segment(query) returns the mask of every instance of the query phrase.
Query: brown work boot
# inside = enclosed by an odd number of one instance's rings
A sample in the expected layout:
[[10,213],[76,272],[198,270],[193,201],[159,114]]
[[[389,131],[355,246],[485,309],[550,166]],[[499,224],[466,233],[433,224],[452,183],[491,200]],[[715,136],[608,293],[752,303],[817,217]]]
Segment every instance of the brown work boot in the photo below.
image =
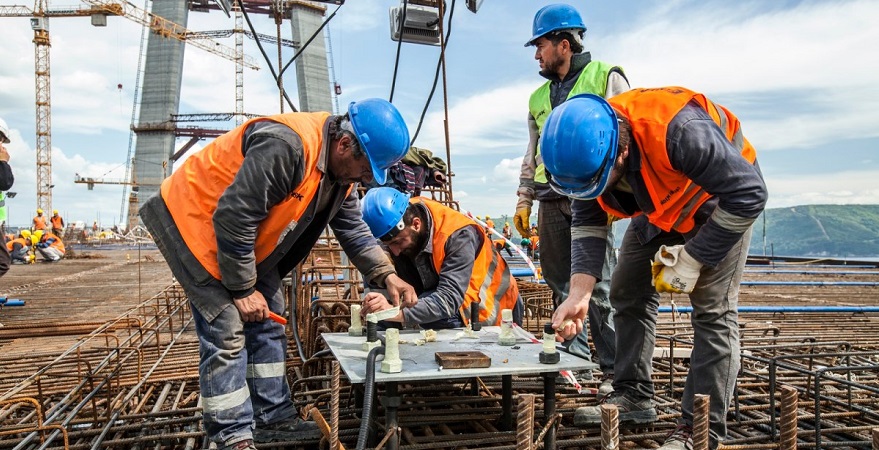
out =
[[664,444],[657,450],[693,450],[692,426],[681,424],[676,427],[676,429],[669,435]]
[[600,424],[602,415],[600,405],[603,404],[613,404],[617,406],[618,410],[618,418],[620,423],[641,424],[648,424],[657,421],[657,415],[651,399],[633,400],[622,393],[617,392],[613,392],[602,399],[598,405],[576,408],[574,416],[574,424],[577,426],[592,426]]

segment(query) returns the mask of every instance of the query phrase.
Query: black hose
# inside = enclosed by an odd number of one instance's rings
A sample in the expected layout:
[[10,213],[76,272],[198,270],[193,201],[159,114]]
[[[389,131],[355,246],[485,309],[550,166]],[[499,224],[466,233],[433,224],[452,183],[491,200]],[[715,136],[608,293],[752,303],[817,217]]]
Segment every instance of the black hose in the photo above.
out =
[[400,36],[398,36],[398,42],[396,52],[395,62],[391,88],[389,99],[389,102],[392,103],[394,95],[399,63],[401,49],[401,45],[403,41],[403,29],[404,29],[407,11],[408,0],[403,0],[402,7],[403,8],[402,13],[400,29]]
[[425,116],[437,87],[440,71],[443,61],[443,53],[445,48],[447,47],[451,32],[452,17],[453,17],[455,6],[455,0],[452,0],[449,12],[449,16],[446,33],[446,36],[443,42],[443,49],[440,53],[437,64],[434,79],[430,93],[422,111],[415,133],[410,142],[410,146],[414,146],[416,140],[420,132]]
[[[275,70],[268,56],[263,48],[262,44],[245,8],[241,0],[239,0],[239,7],[247,24],[253,36],[259,50],[263,56],[270,71],[276,83],[276,86],[280,86],[279,82],[281,74],[276,74]],[[286,90],[281,93],[294,113],[298,111],[290,99],[287,95]]]
[[379,346],[372,349],[368,354],[366,364],[366,376],[364,386],[363,415],[361,421],[356,448],[356,450],[365,450],[369,434],[369,430],[371,423],[372,410],[374,401],[375,381],[375,367],[377,356],[385,354],[385,347]]

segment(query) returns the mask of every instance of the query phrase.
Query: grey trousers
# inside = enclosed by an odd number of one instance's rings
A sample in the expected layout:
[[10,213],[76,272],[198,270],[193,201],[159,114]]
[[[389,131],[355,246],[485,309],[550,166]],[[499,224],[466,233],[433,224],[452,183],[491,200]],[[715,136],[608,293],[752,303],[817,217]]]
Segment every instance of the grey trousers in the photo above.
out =
[[[553,292],[553,302],[556,307],[567,298],[570,286],[571,268],[571,229],[572,225],[571,204],[568,198],[547,201],[540,201],[538,213],[538,230],[540,238],[541,258],[541,266],[544,278]],[[608,233],[605,264],[602,269],[602,281],[595,286],[590,302],[587,327],[573,339],[564,343],[570,353],[592,361],[592,355],[588,344],[590,333],[596,350],[598,363],[603,374],[608,375],[613,374],[616,349],[616,336],[611,303],[609,299],[610,285],[610,278],[616,263],[612,227],[608,227]]]
[[[691,321],[694,331],[694,345],[682,400],[682,423],[692,425],[694,394],[706,394],[710,396],[710,433],[712,448],[726,436],[726,416],[740,366],[740,351],[737,309],[739,286],[746,261],[751,233],[749,229],[716,268],[704,267],[694,289],[689,296],[693,310]],[[653,257],[661,245],[676,245],[685,243],[684,238],[680,233],[662,233],[643,246],[640,242],[631,226],[624,236],[617,267],[611,282],[611,302],[614,307],[618,348],[628,350],[616,353],[614,389],[636,399],[652,398],[654,394],[652,379],[652,359],[655,343],[657,315],[660,297],[651,284],[651,268]]]

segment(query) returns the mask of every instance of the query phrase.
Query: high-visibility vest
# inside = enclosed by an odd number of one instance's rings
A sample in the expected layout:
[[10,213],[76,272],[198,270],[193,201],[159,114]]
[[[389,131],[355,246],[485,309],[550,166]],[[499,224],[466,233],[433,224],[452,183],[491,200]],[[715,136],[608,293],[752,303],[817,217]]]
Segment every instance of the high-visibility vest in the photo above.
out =
[[[599,61],[590,61],[583,69],[573,87],[566,98],[585,93],[590,93],[604,97],[606,92],[608,75],[615,66]],[[539,88],[533,92],[529,100],[529,110],[538,127],[538,135],[540,135],[545,122],[552,109],[550,97],[550,88],[551,82],[547,81]],[[546,184],[548,181],[540,150],[538,145],[535,156],[536,162],[534,181]]]
[[54,234],[50,232],[47,232],[42,235],[41,242],[48,242],[49,239],[54,239],[54,241],[48,246],[58,249],[62,254],[65,253],[65,249],[64,245],[62,241],[59,237]]
[[1,191],[0,192],[0,223],[4,223],[8,217],[8,209],[6,203],[6,193]]
[[19,244],[24,247],[26,247],[30,245],[30,241],[19,237],[20,238],[13,239],[6,242],[6,246],[8,251],[12,252],[14,248],[14,244],[18,243]]
[[180,233],[189,249],[207,271],[216,279],[222,279],[218,262],[216,236],[212,224],[212,218],[219,199],[234,179],[244,159],[241,145],[246,128],[254,122],[269,120],[281,123],[291,128],[302,140],[304,163],[302,181],[287,198],[270,209],[267,216],[259,225],[254,246],[255,257],[257,265],[270,255],[288,232],[293,229],[314,199],[324,174],[317,169],[318,157],[323,146],[323,126],[330,114],[325,112],[310,113],[290,113],[261,118],[252,119],[216,139],[199,152],[187,158],[184,164],[162,183],[160,192]]
[[33,226],[34,230],[45,230],[47,227],[46,223],[45,218],[44,216],[38,216],[40,215],[33,217]]
[[61,216],[54,216],[54,215],[49,219],[51,220],[52,228],[57,229],[62,229],[63,227],[63,220]]
[[[475,301],[480,302],[479,320],[482,325],[499,325],[501,321],[500,310],[505,309],[514,309],[518,300],[518,287],[505,261],[494,247],[490,240],[483,238],[473,267],[473,271],[459,313],[465,325],[470,323],[470,304]],[[475,221],[444,205],[428,199],[418,197],[410,199],[410,204],[421,203],[427,207],[433,221],[432,238],[433,261],[435,270],[440,274],[445,255],[445,246],[450,236],[464,227],[473,226],[477,231],[482,229]],[[483,232],[478,235],[484,236]]]
[[[631,122],[633,136],[641,153],[642,161],[640,172],[655,210],[647,214],[650,222],[665,231],[674,230],[685,234],[695,227],[694,217],[700,206],[712,197],[684,174],[674,169],[669,161],[666,141],[668,125],[689,101],[694,101],[704,109],[725,134],[727,138],[746,160],[753,164],[757,158],[755,149],[742,134],[741,125],[737,117],[725,108],[712,102],[703,95],[681,87],[668,87],[664,88],[635,89],[613,97],[608,101],[617,112]],[[604,210],[617,217],[632,217],[632,215],[611,208],[599,196],[598,200]]]

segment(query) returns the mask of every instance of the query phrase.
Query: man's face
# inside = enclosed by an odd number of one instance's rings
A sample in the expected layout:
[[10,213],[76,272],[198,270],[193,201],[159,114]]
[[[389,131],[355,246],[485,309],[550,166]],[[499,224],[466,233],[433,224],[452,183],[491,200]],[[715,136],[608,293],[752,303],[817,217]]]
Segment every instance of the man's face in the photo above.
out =
[[561,50],[561,41],[559,45],[555,45],[548,39],[544,37],[541,37],[534,41],[535,49],[535,58],[539,63],[541,71],[555,73],[564,61]]
[[354,156],[354,142],[350,137],[346,135],[339,140],[335,152],[335,157],[331,163],[331,171],[336,181],[342,184],[347,184],[356,183],[367,184],[373,180],[373,175],[369,159],[364,155]]
[[418,253],[420,249],[418,248],[419,238],[419,231],[421,227],[420,218],[413,218],[413,224],[404,228],[392,239],[385,243],[391,253],[395,256],[403,255],[413,259]]

